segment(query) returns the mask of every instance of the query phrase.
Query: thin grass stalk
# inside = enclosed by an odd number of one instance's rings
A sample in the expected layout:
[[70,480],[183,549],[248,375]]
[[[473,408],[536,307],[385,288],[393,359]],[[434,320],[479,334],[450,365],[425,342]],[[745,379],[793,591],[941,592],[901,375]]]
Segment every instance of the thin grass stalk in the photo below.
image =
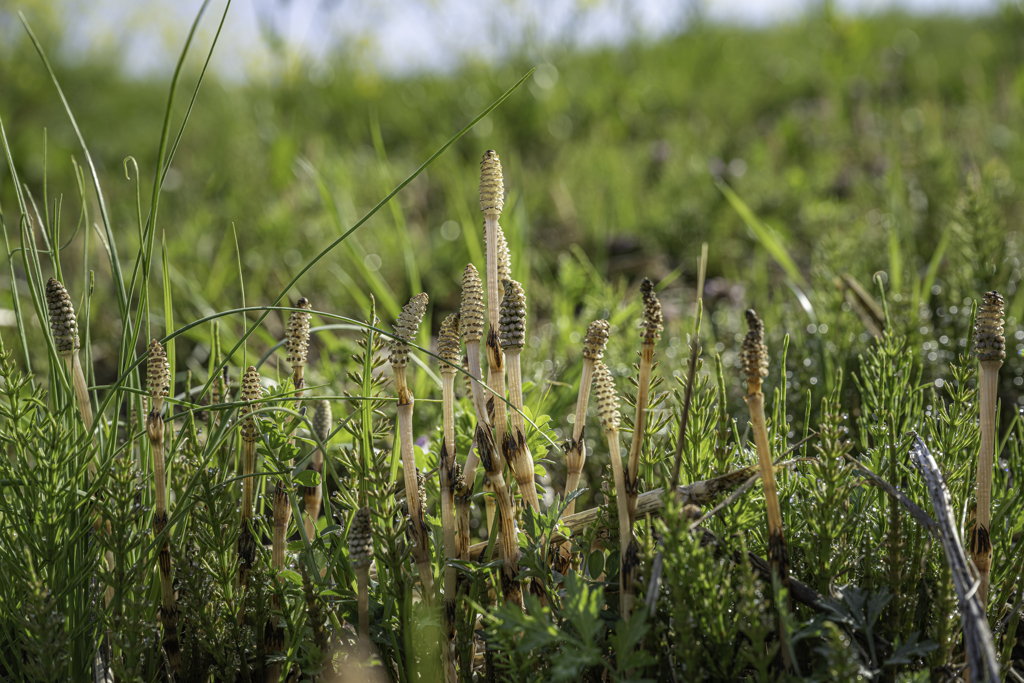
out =
[[521,373],[521,352],[525,344],[525,329],[526,307],[525,297],[521,284],[513,280],[504,280],[504,295],[500,312],[499,328],[501,343],[508,372],[509,401],[514,409],[510,411],[510,423],[505,450],[524,501],[539,513],[540,507],[536,487],[533,457],[526,442]]
[[258,370],[253,366],[249,366],[242,379],[241,398],[247,403],[240,408],[239,416],[241,443],[242,479],[242,492],[239,535],[237,550],[240,561],[238,573],[239,599],[239,623],[243,621],[245,593],[249,573],[255,561],[257,543],[252,526],[255,478],[255,449],[258,430],[251,403],[259,399],[261,394],[261,379]]
[[416,475],[413,428],[413,395],[407,383],[406,373],[409,351],[408,342],[416,338],[418,329],[426,310],[427,295],[422,293],[415,296],[407,303],[395,324],[396,338],[392,340],[390,357],[398,399],[397,411],[401,458],[403,465],[407,505],[411,521],[412,551],[421,583],[422,597],[428,604],[432,603],[434,591],[429,538],[422,512],[422,507]]
[[[305,488],[305,513],[303,517],[306,535],[309,540],[313,538],[322,503],[322,490],[325,452],[318,446],[314,451],[310,467],[320,475],[320,482],[315,486]],[[319,442],[325,445],[330,434],[332,421],[332,414],[330,401],[323,399],[317,402],[312,422],[312,426]]]
[[[596,363],[602,359],[609,336],[610,325],[607,320],[599,319],[590,324],[583,342],[583,362],[571,440],[567,446],[566,455],[567,478],[564,493],[566,498],[577,489],[586,460],[585,427],[587,410]],[[567,516],[575,513],[576,500],[572,500],[566,507],[562,515]]]
[[[764,343],[764,324],[751,308],[746,313],[748,332],[742,345],[740,357],[741,370],[745,376],[748,392],[745,398],[749,411],[751,428],[754,436],[765,497],[768,525],[769,548],[768,559],[781,584],[789,594],[788,554],[782,526],[782,519],[776,485],[764,410],[764,396],[762,392],[762,381],[768,374],[769,362],[767,348]],[[787,670],[793,668],[786,633],[780,617],[779,630],[783,663]]]
[[991,525],[991,490],[996,438],[995,428],[998,394],[999,373],[1005,354],[1005,339],[1003,335],[1003,298],[997,291],[986,292],[978,310],[974,343],[979,362],[979,375],[980,443],[976,484],[976,518],[974,527],[970,535],[970,548],[972,561],[978,569],[980,585],[978,595],[983,610],[987,610],[992,560]]
[[358,606],[359,642],[364,657],[370,652],[369,620],[369,605],[368,600],[370,569],[374,553],[372,533],[371,512],[369,507],[362,507],[356,511],[348,538],[349,560],[356,573],[358,596]]
[[649,392],[654,360],[655,347],[663,329],[663,317],[661,304],[654,292],[653,283],[646,277],[641,284],[641,292],[644,304],[641,339],[642,339],[633,431],[630,447],[627,474],[627,495],[626,502],[631,523],[636,520],[636,502],[639,485],[639,461],[645,435],[649,398]]
[[453,683],[457,680],[457,655],[455,647],[455,617],[457,589],[457,569],[447,561],[457,558],[459,554],[458,534],[455,513],[457,480],[459,476],[456,458],[454,405],[454,386],[456,373],[461,363],[459,336],[460,319],[458,313],[449,316],[443,321],[440,331],[438,345],[438,355],[441,361],[443,438],[439,460],[439,471],[441,506],[441,519],[443,532],[445,565],[443,591],[444,595],[443,626],[447,640],[444,655],[444,668],[446,681]]
[[[164,347],[154,338],[149,345],[147,365],[147,382],[151,407],[146,422],[146,429],[152,450],[154,479],[154,509],[153,526],[154,536],[159,539],[165,532],[168,520],[164,450],[165,427],[162,412],[164,402],[169,393],[170,368]],[[164,631],[163,645],[172,674],[177,672],[180,666],[181,653],[178,637],[178,612],[174,590],[169,537],[165,537],[160,546],[158,558],[161,586],[161,599],[160,616]]]
[[604,363],[599,360],[595,363],[594,380],[600,420],[608,442],[610,466],[612,470],[616,493],[620,543],[620,609],[622,618],[628,622],[635,599],[635,581],[636,563],[629,559],[637,557],[636,548],[632,536],[632,525],[626,505],[627,497],[627,488],[619,441],[619,428],[620,424],[619,403],[610,371]]

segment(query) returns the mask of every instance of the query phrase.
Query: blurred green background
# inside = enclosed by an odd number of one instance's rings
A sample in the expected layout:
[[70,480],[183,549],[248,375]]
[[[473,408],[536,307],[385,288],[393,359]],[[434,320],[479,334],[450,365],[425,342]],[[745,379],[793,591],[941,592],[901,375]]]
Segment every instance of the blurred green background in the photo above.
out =
[[[302,280],[290,297],[309,296],[315,307],[361,318],[372,292],[386,324],[414,291],[430,292],[434,327],[458,306],[461,271],[471,259],[483,271],[481,218],[476,200],[479,156],[495,148],[503,160],[508,197],[502,223],[513,249],[513,274],[527,286],[534,329],[530,359],[538,375],[551,376],[579,351],[570,343],[592,317],[620,311],[623,326],[637,310],[622,308],[644,275],[661,283],[669,323],[668,356],[686,340],[701,242],[709,243],[707,335],[715,350],[730,352],[746,306],[766,311],[776,348],[786,329],[817,365],[828,351],[840,368],[869,338],[834,283],[847,273],[869,289],[880,270],[903,329],[928,336],[950,311],[932,309],[996,287],[1007,296],[1011,322],[1024,313],[1024,296],[1018,291],[1021,205],[1024,19],[1016,5],[975,16],[849,15],[825,3],[788,22],[743,27],[700,19],[655,38],[629,34],[612,45],[529,41],[494,58],[463,57],[446,69],[404,72],[380,70],[354,38],[317,57],[296,55],[264,34],[271,65],[250,79],[236,71],[241,54],[219,46],[164,187],[158,227],[166,238],[178,323],[242,304],[269,303],[297,271],[518,78],[536,68],[527,83]],[[15,14],[22,9],[47,49],[96,162],[122,255],[132,259],[138,242],[135,171],[126,178],[126,157],[134,157],[141,171],[144,217],[174,54],[162,68],[135,72],[118,43],[76,49],[75,3],[21,2],[0,11],[0,112],[21,179],[41,204],[44,186],[44,130],[49,201],[61,196],[66,280],[79,284],[83,231],[75,232],[82,209],[70,159],[83,160],[60,101]],[[118,324],[109,268],[94,231],[89,264],[97,272],[91,322],[98,384],[114,379]],[[174,121],[183,116],[221,10],[212,6],[185,70]],[[178,357],[198,372],[205,366],[207,329],[198,329],[179,345]],[[0,168],[0,196],[9,232],[16,236],[13,189],[5,166]],[[266,345],[282,333],[281,317],[274,315],[257,343]],[[757,219],[753,229],[721,187],[729,187]],[[845,337],[836,350],[813,336],[831,328]],[[7,267],[0,275],[3,309],[11,306]],[[95,195],[88,191],[88,221],[98,222]],[[130,33],[138,23],[107,28]]]

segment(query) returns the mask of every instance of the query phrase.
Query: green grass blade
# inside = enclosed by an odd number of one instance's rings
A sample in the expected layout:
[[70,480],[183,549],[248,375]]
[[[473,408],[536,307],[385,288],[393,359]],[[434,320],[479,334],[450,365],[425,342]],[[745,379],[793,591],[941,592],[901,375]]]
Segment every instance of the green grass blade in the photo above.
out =
[[794,281],[804,287],[808,286],[807,282],[786,249],[777,238],[774,231],[759,219],[744,201],[720,178],[715,178],[715,184],[744,222],[754,233],[757,238],[772,257]]
[[[166,241],[166,235],[162,232],[161,246],[162,250],[162,270],[165,329],[166,337],[174,333],[174,316],[173,299],[170,280]],[[167,360],[170,368],[170,396],[175,396],[175,343],[172,338],[166,345]]]

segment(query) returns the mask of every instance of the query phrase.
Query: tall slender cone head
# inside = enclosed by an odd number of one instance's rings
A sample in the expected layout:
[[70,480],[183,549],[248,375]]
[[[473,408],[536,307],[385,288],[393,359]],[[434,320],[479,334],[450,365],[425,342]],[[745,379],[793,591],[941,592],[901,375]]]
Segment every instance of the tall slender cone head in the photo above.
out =
[[322,399],[317,401],[313,418],[311,423],[315,434],[321,442],[326,442],[330,435],[333,420],[330,401],[326,399]]
[[373,545],[370,508],[363,507],[357,510],[348,537],[348,542],[350,562],[354,568],[360,568],[368,566],[372,561],[374,553]]
[[485,216],[491,216],[496,217],[500,216],[503,207],[504,193],[502,171],[499,157],[494,150],[489,150],[484,154],[481,164],[480,189],[480,200],[481,210]]
[[438,340],[438,355],[442,361],[440,369],[441,373],[454,375],[462,363],[459,334],[460,330],[460,314],[452,314],[443,319]]
[[[250,366],[245,373],[242,382],[241,395],[242,401],[257,401],[261,395],[261,380],[259,372],[254,366]],[[247,405],[241,408],[240,415],[242,420],[241,429],[241,434],[243,441],[254,443],[257,437],[257,427],[254,419],[251,415],[253,408]]]
[[503,349],[511,347],[522,348],[525,344],[526,301],[524,292],[521,284],[513,280],[506,280],[503,282],[504,288],[504,295],[501,303],[499,317],[499,326],[500,342]]
[[620,422],[619,401],[609,369],[602,361],[596,361],[594,375],[594,388],[598,409],[599,418],[603,427],[606,431],[619,431]]
[[1004,301],[1002,296],[995,290],[985,293],[977,314],[974,345],[979,361],[1001,361],[1005,359],[1004,317]]
[[746,313],[748,332],[741,346],[740,357],[741,372],[748,381],[767,377],[769,364],[768,351],[764,341],[764,325],[753,309],[748,309]]
[[292,312],[289,321],[286,331],[286,337],[287,363],[293,368],[304,366],[307,360],[309,337],[309,329],[310,313],[306,312],[312,309],[310,302],[304,297],[298,300],[295,307],[305,310]]
[[460,329],[464,342],[478,341],[482,339],[486,317],[486,312],[483,301],[483,285],[477,270],[473,264],[468,264],[463,274],[462,287],[462,298],[460,312]]
[[154,338],[149,345],[147,361],[147,387],[151,404],[155,411],[159,411],[165,398],[169,396],[170,370],[165,348]]
[[583,352],[583,357],[592,360],[602,360],[610,332],[610,326],[607,320],[600,319],[592,322],[589,326],[583,342],[584,347]]
[[59,354],[69,354],[79,349],[80,345],[76,316],[69,296],[64,286],[54,278],[50,278],[46,286],[46,296],[51,330],[54,338],[56,349]]
[[644,304],[641,338],[648,344],[654,344],[659,340],[663,329],[663,318],[662,307],[654,291],[653,283],[645,277],[640,288]]
[[389,341],[390,351],[390,362],[393,367],[406,367],[408,363],[409,350],[408,343],[415,339],[420,325],[425,314],[428,297],[426,293],[421,293],[412,297],[404,307],[394,325],[395,332],[398,339],[393,339]]

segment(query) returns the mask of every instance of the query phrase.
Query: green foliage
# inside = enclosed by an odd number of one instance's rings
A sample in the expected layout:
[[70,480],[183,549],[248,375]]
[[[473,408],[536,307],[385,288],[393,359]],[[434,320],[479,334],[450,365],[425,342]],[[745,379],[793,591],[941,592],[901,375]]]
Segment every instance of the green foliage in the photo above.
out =
[[[976,482],[977,376],[970,348],[975,298],[992,287],[1008,294],[1010,346],[1021,315],[1018,175],[1016,108],[1019,16],[996,19],[816,18],[763,32],[710,26],[660,43],[550,55],[555,74],[485,111],[527,69],[468,65],[449,75],[386,79],[370,90],[356,71],[316,86],[297,73],[274,85],[207,87],[173,143],[175,76],[155,157],[140,156],[130,183],[106,177],[137,139],[155,88],[69,64],[50,65],[74,102],[92,92],[76,130],[85,166],[48,163],[70,152],[63,127],[41,155],[37,133],[57,102],[20,54],[0,61],[0,81],[11,85],[0,133],[7,162],[0,211],[9,270],[0,287],[10,298],[16,325],[0,346],[0,678],[87,681],[98,658],[121,680],[169,680],[168,659],[161,649],[157,550],[170,542],[179,616],[182,680],[255,680],[277,661],[288,680],[326,680],[367,667],[391,681],[441,680],[447,564],[458,569],[454,646],[462,680],[937,680],[963,659],[958,609],[942,549],[894,499],[859,474],[858,460],[927,510],[929,497],[905,458],[911,430],[935,451],[966,531]],[[512,273],[527,286],[531,316],[522,361],[529,445],[545,495],[539,512],[517,505],[519,561],[527,611],[500,600],[502,563],[478,481],[472,483],[471,539],[489,544],[476,561],[445,560],[439,519],[441,412],[429,348],[436,321],[458,307],[457,275],[471,257],[483,266],[474,201],[478,147],[505,149],[508,200],[502,220],[513,254]],[[586,416],[587,466],[575,502],[595,519],[568,539],[569,561],[553,561],[565,534],[562,453],[550,446],[566,438],[582,367],[579,339],[591,319],[606,318],[612,329],[605,360],[622,386],[632,381],[640,306],[631,283],[641,271],[656,280],[666,315],[641,443],[640,492],[667,484],[678,444],[684,485],[756,463],[736,361],[744,307],[755,306],[766,323],[772,361],[765,389],[772,456],[792,461],[776,473],[793,582],[788,590],[750,561],[768,553],[763,497],[758,483],[706,522],[713,543],[671,496],[634,526],[641,564],[636,610],[620,614],[618,504],[597,416]],[[1021,606],[1024,446],[1019,360],[1011,356],[1003,367],[992,524],[995,553],[989,615],[1004,667],[1012,667]],[[429,291],[432,304],[411,363],[417,463],[424,476],[435,592],[427,595],[413,566],[385,349],[390,322],[407,293]],[[153,536],[152,448],[144,428],[142,343],[148,336],[165,340],[176,374],[164,413],[170,518],[162,535]],[[239,585],[240,376],[250,362],[260,367],[264,387],[256,403],[256,560]],[[94,427],[85,428],[67,364],[46,333],[45,281],[62,276],[78,312]],[[316,311],[305,396],[297,402],[278,339],[299,286]],[[358,634],[357,564],[348,556],[353,516],[368,506],[374,559],[369,588],[370,633]],[[281,485],[292,509],[284,571],[271,568],[267,494]],[[483,110],[492,131],[434,146],[439,121],[464,121]],[[703,321],[692,321],[695,246],[705,238],[710,256]],[[475,413],[460,382],[455,429],[459,463],[471,451]],[[323,514],[310,538],[302,525],[299,486],[324,486]],[[341,409],[325,441],[313,436],[307,410],[325,396]],[[686,434],[680,435],[691,329],[702,329]],[[287,634],[281,652],[268,652],[264,633],[279,623]],[[174,229],[155,258],[157,207]],[[152,200],[143,207],[138,176],[156,168]],[[635,395],[624,391],[623,441],[630,436]],[[326,454],[323,476],[305,468],[319,447]],[[74,193],[77,211],[63,209],[55,188]],[[661,583],[647,583],[660,551]],[[876,282],[878,298],[853,284]],[[970,32],[967,50],[948,47]],[[784,642],[795,664],[782,667]]]

